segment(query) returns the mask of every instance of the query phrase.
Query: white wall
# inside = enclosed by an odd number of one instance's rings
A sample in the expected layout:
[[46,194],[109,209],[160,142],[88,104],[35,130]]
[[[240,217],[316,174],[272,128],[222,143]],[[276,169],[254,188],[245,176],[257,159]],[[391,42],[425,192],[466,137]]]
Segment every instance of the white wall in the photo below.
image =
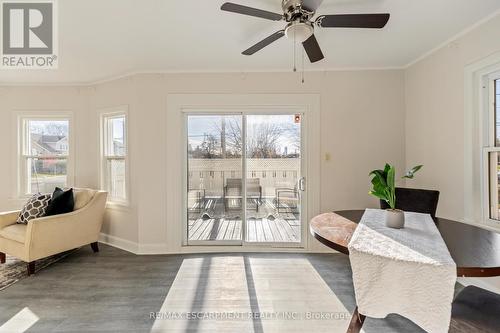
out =
[[435,188],[441,191],[438,213],[439,216],[460,220],[464,219],[464,124],[464,72],[466,66],[488,56],[493,53],[500,51],[500,14],[493,19],[461,37],[422,60],[408,68],[406,72],[406,165],[422,164],[426,165],[414,182],[416,186],[426,188]]
[[[500,15],[499,15],[408,68],[406,72],[406,165],[425,164],[424,168],[414,181],[415,186],[426,188],[434,188],[441,191],[438,214],[440,216],[458,220],[464,220],[464,159],[471,159],[464,152],[464,119],[465,109],[464,72],[466,66],[500,51]],[[500,289],[500,279],[492,280]]]
[[[97,86],[95,95],[91,95],[91,105],[102,107],[111,106],[111,103],[95,105],[94,100],[116,95],[115,105],[131,103],[129,110],[131,142],[130,153],[133,184],[132,201],[137,215],[139,243],[146,248],[148,244],[154,247],[167,242],[168,224],[183,221],[167,221],[164,208],[168,195],[181,195],[176,188],[174,193],[166,193],[166,175],[174,162],[165,155],[165,145],[181,145],[181,137],[174,142],[167,142],[165,128],[170,110],[166,108],[168,94],[188,93],[193,94],[267,94],[280,93],[321,94],[321,154],[332,153],[332,160],[321,164],[321,211],[327,211],[335,209],[358,208],[376,205],[376,201],[367,195],[369,180],[367,174],[370,170],[381,165],[386,161],[390,161],[401,167],[404,163],[404,90],[403,73],[399,71],[360,71],[349,72],[311,73],[306,77],[306,84],[302,85],[297,75],[290,73],[246,74],[186,74],[142,75]],[[372,136],[375,122],[381,126],[376,139]],[[180,239],[178,244],[169,244],[170,251],[179,251]],[[127,87],[134,84],[136,94],[130,93]],[[135,108],[131,99],[139,101]],[[380,144],[388,141],[387,145]]]
[[[166,175],[174,162],[166,156],[165,144],[181,144],[181,137],[174,142],[167,142],[165,128],[168,120],[167,99],[168,94],[319,94],[321,101],[321,127],[312,129],[321,133],[321,143],[317,151],[323,158],[327,152],[332,155],[330,161],[322,160],[320,177],[321,185],[320,210],[325,211],[371,207],[377,206],[377,201],[368,195],[369,185],[368,171],[382,166],[387,161],[395,164],[401,173],[405,165],[404,144],[404,72],[399,70],[380,71],[343,71],[306,73],[306,83],[301,85],[299,75],[292,73],[213,74],[151,74],[137,75],[84,88],[34,87],[9,87],[1,89],[0,112],[0,151],[9,151],[15,144],[12,140],[10,119],[13,110],[20,108],[67,109],[74,110],[76,129],[76,186],[98,186],[99,110],[124,105],[129,105],[129,135],[131,190],[131,206],[127,208],[108,209],[104,231],[125,247],[134,247],[140,243],[143,251],[152,252],[167,243],[167,225],[183,221],[167,221],[164,207],[167,199]],[[9,201],[8,187],[15,172],[8,166],[12,163],[0,163],[0,204],[2,209],[18,207],[21,203]],[[178,244],[168,244],[169,251],[180,252],[180,239]],[[176,190],[170,195],[182,195]],[[312,249],[324,249],[319,245]]]

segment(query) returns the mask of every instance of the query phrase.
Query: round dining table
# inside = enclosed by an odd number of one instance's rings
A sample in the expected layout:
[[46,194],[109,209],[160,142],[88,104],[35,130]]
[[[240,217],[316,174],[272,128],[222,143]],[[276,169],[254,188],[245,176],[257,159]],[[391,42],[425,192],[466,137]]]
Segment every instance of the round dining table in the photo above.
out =
[[[500,233],[452,220],[435,217],[434,221],[457,267],[457,277],[487,277],[500,276]],[[309,224],[311,234],[320,242],[330,248],[345,254],[349,254],[348,245],[355,230],[364,213],[364,210],[344,210],[319,215],[311,219]],[[347,332],[359,332],[366,317],[359,313],[356,306]]]

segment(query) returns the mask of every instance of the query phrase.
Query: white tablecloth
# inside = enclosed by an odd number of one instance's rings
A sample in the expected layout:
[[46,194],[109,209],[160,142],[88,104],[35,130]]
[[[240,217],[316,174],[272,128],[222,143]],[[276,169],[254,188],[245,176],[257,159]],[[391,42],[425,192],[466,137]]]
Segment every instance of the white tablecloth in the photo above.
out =
[[409,319],[428,332],[433,333],[448,332],[451,315],[451,307],[456,279],[456,266],[441,236],[430,215],[405,212],[405,229],[393,229],[385,226],[385,211],[376,209],[367,209],[353,235],[348,247],[350,254],[356,300],[360,314],[375,318],[384,318],[391,313],[399,314]]

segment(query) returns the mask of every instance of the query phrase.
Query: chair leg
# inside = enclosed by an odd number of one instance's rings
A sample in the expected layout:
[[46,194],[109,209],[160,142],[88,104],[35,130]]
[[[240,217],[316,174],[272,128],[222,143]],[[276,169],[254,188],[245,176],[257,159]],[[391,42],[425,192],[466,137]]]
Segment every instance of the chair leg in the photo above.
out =
[[90,244],[93,251],[95,253],[99,252],[98,242],[94,242]]
[[359,313],[357,305],[351,318],[351,320],[348,329],[346,333],[359,333],[361,330],[364,323],[366,317],[363,315]]
[[27,263],[27,272],[28,276],[35,274],[35,261],[34,261]]
[[6,255],[7,254],[0,252],[0,263],[2,263],[2,264],[6,262]]

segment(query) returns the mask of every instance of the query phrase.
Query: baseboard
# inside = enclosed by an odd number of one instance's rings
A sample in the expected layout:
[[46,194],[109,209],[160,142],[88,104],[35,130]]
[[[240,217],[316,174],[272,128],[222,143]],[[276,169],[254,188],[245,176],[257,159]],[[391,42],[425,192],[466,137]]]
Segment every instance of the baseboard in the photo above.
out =
[[486,278],[458,278],[457,281],[463,285],[466,286],[472,285],[494,292],[500,294],[500,288],[498,284],[494,284]]
[[132,253],[137,254],[139,253],[139,244],[135,242],[118,237],[102,233],[101,233],[99,238],[99,242],[118,248]]
[[138,244],[138,250],[137,254],[144,255],[152,255],[165,254],[169,254],[166,244],[162,243],[153,243],[149,244]]
[[338,253],[338,252],[325,247],[321,247],[312,249],[296,248],[265,248],[259,247],[251,248],[233,247],[211,246],[201,246],[181,247],[176,251],[170,251],[165,243],[147,243],[143,244],[134,242],[118,237],[103,233],[101,233],[100,236],[99,241],[105,244],[133,253],[139,255],[150,255],[173,254],[200,253],[223,252],[231,253],[232,252],[248,252],[289,253]]

